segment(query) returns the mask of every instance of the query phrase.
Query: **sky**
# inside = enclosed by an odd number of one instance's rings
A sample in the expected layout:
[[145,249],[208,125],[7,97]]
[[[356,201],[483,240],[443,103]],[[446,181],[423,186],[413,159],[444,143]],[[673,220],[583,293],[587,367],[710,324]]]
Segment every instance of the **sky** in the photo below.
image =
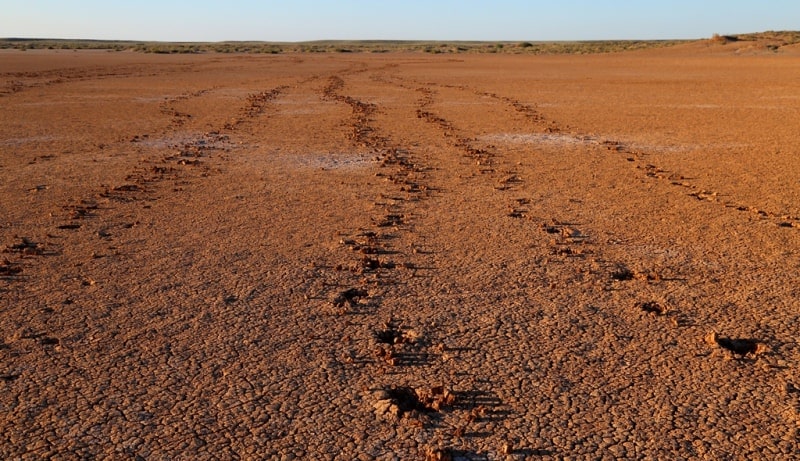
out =
[[504,0],[484,1],[462,0],[413,0],[393,1],[371,0],[237,0],[219,1],[197,0],[148,0],[126,1],[104,0],[0,0],[0,37],[164,41],[305,41],[326,39],[345,40],[439,40],[516,41],[641,39],[684,39],[707,38],[715,33],[724,34],[800,29],[800,0]]

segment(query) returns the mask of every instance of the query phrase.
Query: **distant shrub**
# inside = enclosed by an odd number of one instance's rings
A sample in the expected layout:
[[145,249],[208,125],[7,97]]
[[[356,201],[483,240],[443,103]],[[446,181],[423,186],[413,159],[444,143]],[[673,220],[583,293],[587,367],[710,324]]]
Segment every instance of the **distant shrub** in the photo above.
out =
[[[334,41],[281,44],[265,42],[151,42],[84,40],[67,40],[0,38],[0,49],[30,50],[35,49],[57,49],[70,50],[99,49],[118,51],[128,50],[145,53],[171,54],[190,53],[269,53],[276,54],[288,52],[319,53],[327,52],[352,53],[364,52],[381,53],[396,51],[424,52],[433,54],[446,53],[516,53],[537,54],[576,54],[616,52],[625,50],[669,46],[681,41],[599,41],[577,42],[519,42],[515,43],[481,42],[397,41]],[[712,39],[720,42],[770,39],[771,43],[789,44],[800,42],[800,32],[768,32],[757,34],[746,34],[731,36],[714,35]]]
[[721,35],[717,33],[714,33],[711,38],[711,41],[715,43],[725,44],[731,42],[735,42],[739,40],[738,37],[729,35]]

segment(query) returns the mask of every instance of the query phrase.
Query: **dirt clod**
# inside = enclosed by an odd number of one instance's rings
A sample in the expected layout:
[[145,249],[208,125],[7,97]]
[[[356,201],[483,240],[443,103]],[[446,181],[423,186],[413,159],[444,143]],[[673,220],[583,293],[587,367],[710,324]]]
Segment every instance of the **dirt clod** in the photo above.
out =
[[331,302],[335,307],[343,307],[346,305],[354,306],[358,304],[359,300],[368,296],[369,295],[367,291],[363,289],[355,288],[350,288],[340,292],[335,295]]
[[668,307],[664,304],[660,303],[656,301],[643,301],[636,303],[636,307],[648,313],[653,313],[657,315],[665,315],[668,311]]
[[632,270],[627,267],[623,265],[618,265],[611,271],[611,279],[615,281],[629,281],[634,279],[636,274]]
[[22,237],[20,242],[15,243],[7,246],[5,250],[6,252],[10,252],[19,253],[26,255],[40,255],[44,254],[44,247],[39,243],[35,242],[31,239],[26,237]]
[[398,417],[402,417],[411,412],[419,412],[424,413],[441,411],[445,407],[453,405],[456,400],[455,395],[442,386],[435,386],[430,388],[393,387],[385,391],[385,398],[381,401],[388,401],[390,405],[388,411]]
[[7,259],[3,259],[0,263],[0,276],[14,276],[22,273],[23,269],[17,265],[11,262]]
[[705,340],[710,346],[718,346],[735,354],[745,356],[757,356],[767,351],[767,345],[755,339],[749,338],[740,338],[722,337],[714,331],[706,335]]
[[425,461],[453,461],[454,457],[452,450],[448,448],[434,448],[428,447],[425,451]]
[[412,329],[398,327],[390,323],[385,324],[383,329],[374,332],[374,337],[379,343],[392,345],[397,344],[405,344],[414,343],[418,337],[417,333]]
[[376,225],[379,227],[384,227],[397,226],[403,224],[405,221],[405,216],[401,214],[387,214],[383,219],[378,221]]

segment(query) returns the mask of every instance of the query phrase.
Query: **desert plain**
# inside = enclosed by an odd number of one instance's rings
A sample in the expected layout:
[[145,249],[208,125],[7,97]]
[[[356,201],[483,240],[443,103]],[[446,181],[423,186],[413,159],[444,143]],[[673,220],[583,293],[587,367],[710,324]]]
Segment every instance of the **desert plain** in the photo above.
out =
[[157,55],[128,52],[46,50],[0,51],[0,456],[4,459],[326,459],[335,460],[658,459],[798,459],[800,282],[800,49],[795,45],[776,50],[703,40],[664,48],[591,55],[329,53]]

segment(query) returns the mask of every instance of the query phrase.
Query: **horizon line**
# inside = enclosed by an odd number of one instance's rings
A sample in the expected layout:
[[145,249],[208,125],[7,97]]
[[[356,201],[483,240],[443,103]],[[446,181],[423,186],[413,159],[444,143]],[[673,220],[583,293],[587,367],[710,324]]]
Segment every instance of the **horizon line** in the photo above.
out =
[[[712,37],[677,38],[614,38],[592,39],[507,39],[485,40],[453,39],[372,39],[368,38],[352,39],[338,39],[334,38],[291,41],[254,39],[250,40],[213,40],[209,41],[187,40],[113,39],[81,38],[32,37],[0,37],[0,41],[68,41],[135,43],[196,44],[237,43],[295,44],[327,42],[415,43],[426,42],[459,43],[542,43],[577,42],[621,42],[625,41],[634,42],[692,41],[708,39]],[[729,37],[743,34],[724,34]],[[784,32],[782,31],[764,31],[768,32]]]

